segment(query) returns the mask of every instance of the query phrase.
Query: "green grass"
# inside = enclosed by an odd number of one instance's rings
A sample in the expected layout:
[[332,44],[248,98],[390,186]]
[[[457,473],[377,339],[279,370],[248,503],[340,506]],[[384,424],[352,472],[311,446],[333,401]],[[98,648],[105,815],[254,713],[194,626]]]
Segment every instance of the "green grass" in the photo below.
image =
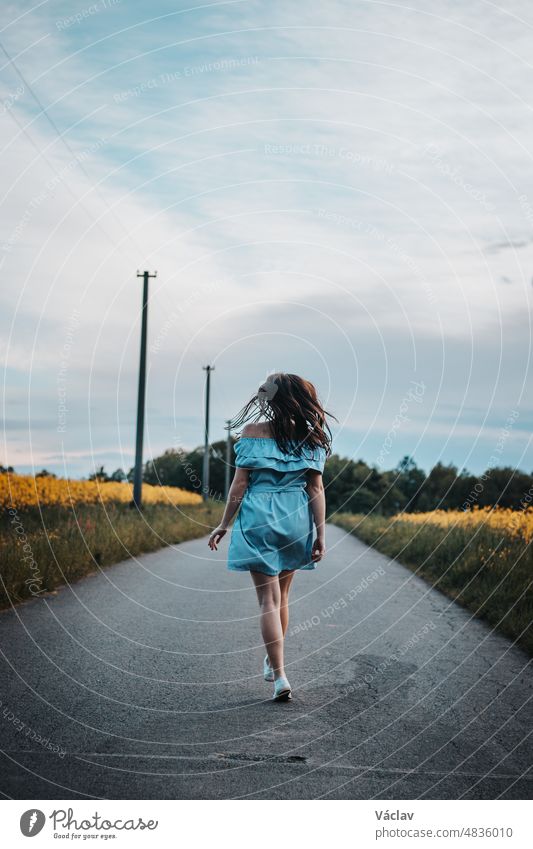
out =
[[435,525],[405,521],[397,522],[392,518],[344,513],[332,517],[330,521],[359,538],[364,542],[408,567],[448,596],[515,641],[533,656],[533,549],[522,537],[506,533],[499,529],[482,526],[474,533],[466,527],[456,527],[449,529]]
[[184,505],[179,508],[167,504],[147,505],[141,514],[127,505],[113,503],[86,505],[79,504],[73,509],[57,506],[43,507],[40,514],[37,508],[28,508],[17,513],[16,517],[5,511],[0,524],[0,550],[2,585],[0,589],[0,608],[49,592],[59,585],[73,582],[92,572],[135,555],[153,551],[165,546],[204,536],[219,522],[223,509],[223,503],[209,502],[207,505]]

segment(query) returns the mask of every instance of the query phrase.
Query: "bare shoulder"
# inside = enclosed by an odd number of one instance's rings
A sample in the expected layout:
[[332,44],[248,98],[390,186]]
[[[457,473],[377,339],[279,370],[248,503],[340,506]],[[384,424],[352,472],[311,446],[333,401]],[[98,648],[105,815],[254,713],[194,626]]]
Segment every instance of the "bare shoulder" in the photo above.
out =
[[244,426],[242,433],[242,437],[259,438],[271,437],[271,432],[269,422],[260,422],[258,423],[249,423]]

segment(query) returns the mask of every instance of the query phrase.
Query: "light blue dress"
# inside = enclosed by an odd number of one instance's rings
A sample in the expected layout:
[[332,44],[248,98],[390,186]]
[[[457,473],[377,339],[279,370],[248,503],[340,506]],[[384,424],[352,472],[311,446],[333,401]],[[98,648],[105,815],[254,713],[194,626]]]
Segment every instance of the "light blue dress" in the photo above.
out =
[[306,470],[313,469],[322,473],[326,458],[325,449],[303,446],[302,455],[282,452],[273,438],[240,437],[235,446],[236,466],[251,470],[249,483],[233,526],[228,554],[228,569],[238,571],[257,571],[269,575],[278,575],[281,571],[300,569],[315,569],[315,564],[311,558],[313,538],[313,519],[308,495],[306,491]]

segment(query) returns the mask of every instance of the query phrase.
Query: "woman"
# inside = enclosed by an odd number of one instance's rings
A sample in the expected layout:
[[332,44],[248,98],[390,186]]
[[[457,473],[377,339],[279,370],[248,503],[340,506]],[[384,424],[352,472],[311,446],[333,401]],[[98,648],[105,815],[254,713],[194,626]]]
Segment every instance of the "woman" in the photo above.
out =
[[[231,429],[245,426],[235,447],[236,469],[221,523],[211,534],[208,544],[213,551],[227,531],[229,522],[240,507],[232,532],[228,556],[228,569],[238,571],[250,571],[256,590],[260,608],[261,630],[267,653],[263,670],[265,680],[274,682],[274,701],[285,701],[292,698],[291,687],[284,670],[284,637],[287,631],[289,591],[295,571],[314,569],[325,553],[325,500],[322,476],[325,460],[331,450],[331,434],[326,421],[327,413],[319,402],[314,385],[294,374],[275,374],[270,376],[230,425]],[[316,529],[316,537],[313,542],[313,521]]]

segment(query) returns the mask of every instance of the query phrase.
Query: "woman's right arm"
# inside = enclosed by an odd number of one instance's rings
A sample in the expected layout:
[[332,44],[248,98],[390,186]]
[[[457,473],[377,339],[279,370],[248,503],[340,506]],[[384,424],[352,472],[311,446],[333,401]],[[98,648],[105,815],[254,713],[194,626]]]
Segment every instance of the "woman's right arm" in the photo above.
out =
[[213,550],[217,550],[217,544],[226,533],[230,522],[239,507],[249,482],[249,470],[237,466],[232,483],[229,490],[226,505],[222,519],[218,527],[214,529],[210,536],[208,543],[209,547]]
[[317,562],[322,559],[326,552],[325,543],[325,515],[326,511],[325,496],[322,474],[314,470],[308,470],[307,475],[307,482],[306,489],[308,494],[313,517],[317,532],[317,536],[313,544],[312,555],[313,561]]

